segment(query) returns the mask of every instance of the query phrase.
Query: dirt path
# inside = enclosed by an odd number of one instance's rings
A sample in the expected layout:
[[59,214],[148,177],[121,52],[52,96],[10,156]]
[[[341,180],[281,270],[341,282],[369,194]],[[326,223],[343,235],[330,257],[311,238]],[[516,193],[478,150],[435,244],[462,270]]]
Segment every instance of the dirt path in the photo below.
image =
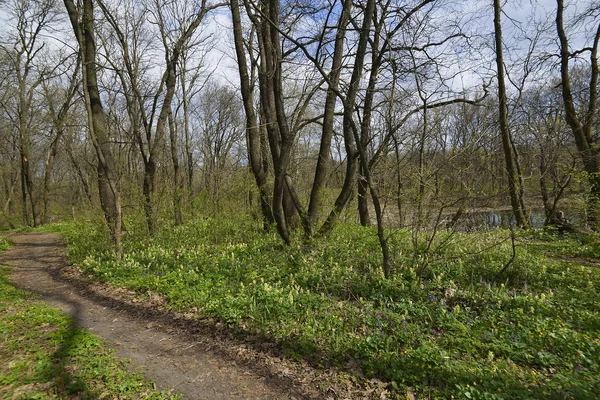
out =
[[88,282],[66,260],[64,247],[58,235],[42,233],[12,235],[10,238],[16,245],[0,256],[0,264],[12,266],[11,280],[17,287],[37,294],[40,299],[72,315],[78,325],[88,329],[115,348],[118,356],[131,359],[134,365],[143,367],[147,378],[156,382],[159,388],[165,390],[171,389],[180,394],[186,399],[300,399],[321,397],[310,382],[299,382],[289,366],[268,368],[278,361],[285,362],[269,356],[260,356],[249,346],[222,337],[198,321],[191,321],[179,315],[161,310],[159,304],[145,304],[127,291],[116,291],[105,286]]

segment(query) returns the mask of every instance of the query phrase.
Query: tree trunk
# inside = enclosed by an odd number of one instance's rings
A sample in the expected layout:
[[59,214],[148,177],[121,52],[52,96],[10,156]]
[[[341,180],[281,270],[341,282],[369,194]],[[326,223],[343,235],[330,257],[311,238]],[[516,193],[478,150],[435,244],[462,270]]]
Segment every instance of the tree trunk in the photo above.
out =
[[[371,68],[364,102],[363,113],[360,129],[360,145],[367,156],[367,146],[371,138],[371,122],[373,110],[373,106],[376,89],[376,84],[381,63],[380,53],[379,52],[381,32],[383,21],[374,20],[375,31],[371,48]],[[368,188],[368,183],[365,176],[367,172],[361,162],[360,169],[360,176],[358,180],[358,207],[360,222],[362,226],[371,226],[369,213],[367,192]],[[369,169],[374,159],[372,160],[365,160]]]
[[27,158],[21,153],[20,173],[21,179],[21,193],[22,205],[23,221],[26,226],[31,226],[30,223],[29,212],[27,202],[27,195],[26,172],[25,172],[28,167],[27,162],[26,163]]
[[58,149],[58,144],[62,135],[61,131],[57,131],[57,135],[52,143],[47,155],[44,172],[43,199],[43,220],[44,224],[50,223],[49,206],[50,182],[56,156]]
[[501,17],[501,9],[500,0],[494,0],[494,22],[495,44],[496,60],[498,84],[499,110],[499,121],[502,144],[505,160],[505,164],[511,205],[516,222],[519,227],[524,228],[528,227],[529,223],[522,196],[522,189],[519,184],[520,180],[515,163],[514,151],[509,127],[504,65],[503,56]]
[[96,60],[96,53],[93,0],[83,0],[82,15],[82,21],[79,23],[80,13],[72,0],[64,0],[70,21],[82,52],[82,67],[84,83],[84,89],[90,134],[97,156],[97,170],[100,201],[111,235],[116,252],[119,257],[122,253],[121,242],[122,216],[121,210],[120,187],[116,172],[116,166],[111,146],[110,137],[98,87]]
[[361,165],[360,174],[361,175],[358,181],[358,208],[360,224],[363,226],[370,226],[371,224],[369,213],[368,204],[368,184],[365,177],[365,170]]
[[540,191],[542,199],[545,215],[545,221],[544,225],[548,225],[551,221],[553,216],[552,206],[550,200],[548,188],[546,181],[548,170],[546,163],[544,151],[540,145],[540,160],[539,164],[540,172],[539,182],[540,186]]
[[305,232],[306,236],[311,236],[318,219],[321,208],[322,200],[322,190],[325,185],[330,158],[331,146],[333,134],[335,108],[342,64],[344,53],[344,42],[347,30],[352,2],[345,1],[341,12],[337,26],[331,70],[329,74],[329,79],[324,108],[323,124],[319,150],[308,210],[308,225]]
[[182,62],[181,75],[180,82],[181,80],[182,94],[182,102],[184,122],[185,160],[186,158],[187,177],[187,185],[190,199],[193,198],[194,165],[192,148],[190,124],[190,114],[187,88],[186,83],[186,75],[187,71],[185,69],[187,65],[185,59]]
[[9,218],[10,211],[15,188],[17,181],[17,177],[15,173],[13,178],[9,176],[8,180],[5,183],[4,187],[6,198],[2,207],[2,215],[5,219],[11,229],[14,229],[14,226],[12,222]]
[[[19,142],[21,161],[22,191],[24,210],[24,220],[28,226],[33,226],[35,227],[39,225],[39,216],[37,212],[35,200],[33,196],[34,191],[29,159],[30,141],[30,135],[28,123],[30,111],[31,102],[27,100],[25,84],[25,79],[27,79],[26,73],[25,76],[19,77],[19,122],[18,126],[19,132]],[[27,198],[29,198],[30,206],[32,214],[30,220],[27,209]],[[18,66],[20,69],[20,62]]]
[[363,20],[358,41],[354,65],[346,98],[344,100],[343,130],[344,142],[346,153],[346,175],[342,189],[335,202],[334,207],[319,231],[319,236],[330,232],[335,224],[339,215],[353,195],[356,182],[357,158],[358,154],[357,147],[361,145],[355,139],[358,133],[354,120],[353,115],[356,103],[360,80],[362,76],[370,31],[375,8],[375,0],[368,0],[366,6]]
[[281,77],[281,54],[279,33],[274,26],[278,26],[279,12],[279,1],[269,0],[261,3],[262,17],[257,30],[261,59],[259,76],[261,108],[263,114],[274,167],[274,178],[272,202],[272,209],[277,231],[286,244],[290,244],[290,234],[286,216],[285,198],[287,171],[292,155],[293,138],[288,125],[285,113]]
[[591,78],[590,76],[588,106],[583,120],[578,117],[572,94],[569,69],[569,60],[571,56],[569,49],[569,43],[564,27],[563,17],[564,11],[564,0],[557,0],[556,25],[560,43],[561,85],[563,102],[565,109],[565,119],[572,132],[583,167],[588,176],[589,192],[587,205],[588,213],[587,217],[588,223],[593,230],[600,231],[600,143],[593,137],[592,132],[596,120],[597,102],[598,95],[597,91],[599,71],[597,53],[600,40],[600,25],[598,25],[593,44],[590,50]]
[[144,166],[143,192],[144,200],[144,209],[149,237],[153,237],[155,233],[154,220],[153,196],[154,194],[154,185],[156,170],[156,165],[153,158],[145,161]]
[[177,134],[173,115],[172,112],[169,116],[169,129],[170,139],[171,157],[173,165],[174,180],[173,195],[173,201],[174,211],[175,225],[182,225],[183,222],[182,217],[182,197],[184,186],[183,178],[180,171],[179,158],[177,152]]
[[250,77],[246,57],[242,32],[242,27],[238,0],[231,0],[231,6],[234,37],[234,43],[236,52],[241,91],[246,119],[246,137],[250,167],[259,191],[261,209],[263,218],[264,228],[267,229],[274,223],[274,218],[271,206],[271,199],[267,182],[267,173],[268,161],[263,155],[263,142],[261,130],[258,124],[258,120],[254,107],[254,98],[251,86]]

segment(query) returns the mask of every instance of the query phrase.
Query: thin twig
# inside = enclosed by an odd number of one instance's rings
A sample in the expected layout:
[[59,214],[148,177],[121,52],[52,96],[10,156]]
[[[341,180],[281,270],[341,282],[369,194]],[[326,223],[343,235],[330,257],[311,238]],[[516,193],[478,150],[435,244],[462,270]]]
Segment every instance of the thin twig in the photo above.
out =
[[503,274],[512,264],[514,261],[516,257],[515,233],[514,229],[511,224],[511,226],[510,231],[511,235],[512,255],[508,262],[504,265],[504,266],[495,276],[493,280],[497,280],[499,276]]

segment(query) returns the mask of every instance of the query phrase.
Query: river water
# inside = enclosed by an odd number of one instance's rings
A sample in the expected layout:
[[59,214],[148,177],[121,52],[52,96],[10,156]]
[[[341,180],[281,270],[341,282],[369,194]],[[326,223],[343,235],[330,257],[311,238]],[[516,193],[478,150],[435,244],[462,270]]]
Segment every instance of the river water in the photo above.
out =
[[[457,226],[458,230],[473,231],[484,231],[499,228],[507,229],[510,227],[516,227],[516,221],[511,210],[487,210],[485,211],[475,211],[465,212],[458,221]],[[543,209],[530,210],[530,224],[532,228],[539,228],[543,227],[545,220],[545,214]],[[567,219],[574,223],[581,222],[581,216],[567,213]]]

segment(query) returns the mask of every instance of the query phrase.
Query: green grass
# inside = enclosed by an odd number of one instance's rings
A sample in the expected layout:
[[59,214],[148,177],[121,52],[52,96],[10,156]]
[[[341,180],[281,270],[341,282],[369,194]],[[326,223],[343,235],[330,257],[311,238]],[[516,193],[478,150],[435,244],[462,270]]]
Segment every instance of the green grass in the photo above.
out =
[[[0,270],[0,361],[0,399],[61,399],[66,398],[89,399],[107,398],[114,399],[164,399],[177,397],[154,390],[153,384],[144,380],[141,374],[132,372],[125,361],[120,360],[95,336],[84,330],[76,328],[69,316],[40,302],[32,300],[30,295],[11,286],[7,280],[7,269]],[[6,247],[0,238],[0,248]]]
[[[473,234],[440,233],[433,252],[413,251],[410,231],[396,231],[391,238],[394,261],[394,278],[386,280],[382,275],[375,231],[355,226],[341,226],[326,239],[306,246],[300,242],[286,248],[275,235],[262,232],[257,224],[248,220],[204,220],[165,230],[151,240],[143,236],[141,224],[129,220],[123,259],[115,259],[101,224],[85,223],[57,226],[68,240],[70,258],[94,278],[145,293],[163,294],[171,308],[181,310],[198,309],[198,316],[226,322],[233,330],[251,333],[277,344],[286,357],[307,359],[315,365],[344,365],[353,358],[367,376],[387,381],[394,396],[403,397],[409,392],[420,398],[499,398],[594,399],[600,391],[600,269],[568,262],[553,256],[583,248],[587,257],[596,257],[600,242],[596,236],[563,237],[550,233],[518,233],[516,258],[498,282],[493,279],[512,256],[508,231]],[[429,260],[419,280],[419,262]]]
[[10,240],[8,238],[0,237],[0,253],[9,248],[12,244]]

